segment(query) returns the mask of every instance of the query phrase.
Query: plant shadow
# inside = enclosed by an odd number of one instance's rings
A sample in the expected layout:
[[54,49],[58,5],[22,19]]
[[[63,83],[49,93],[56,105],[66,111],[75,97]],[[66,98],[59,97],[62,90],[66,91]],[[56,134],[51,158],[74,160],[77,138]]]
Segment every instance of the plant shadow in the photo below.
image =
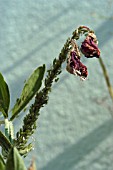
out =
[[85,157],[86,156],[90,154],[90,152],[91,152],[99,145],[108,137],[113,133],[113,120],[107,120],[101,125],[95,129],[87,135],[79,140],[78,142],[69,147],[64,149],[64,152],[61,153],[50,161],[46,166],[41,169],[42,170],[52,170],[52,169],[56,170],[60,170],[64,169],[66,170],[70,170],[76,167]]

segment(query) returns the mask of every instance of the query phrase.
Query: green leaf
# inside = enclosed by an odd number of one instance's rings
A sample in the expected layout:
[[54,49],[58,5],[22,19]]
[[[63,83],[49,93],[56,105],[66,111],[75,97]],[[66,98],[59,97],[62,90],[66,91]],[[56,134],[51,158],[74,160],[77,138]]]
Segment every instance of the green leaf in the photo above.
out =
[[1,155],[0,156],[0,170],[5,170],[5,163]]
[[3,77],[1,73],[0,74],[0,111],[3,113],[4,117],[8,117],[8,112],[10,101],[10,97],[9,90],[8,86]]
[[24,88],[23,89],[20,97],[17,101],[12,110],[12,116],[10,120],[13,120],[19,113],[20,112],[21,112],[33,97],[37,92],[40,88],[42,84],[42,80],[44,75],[45,69],[45,65],[38,67],[33,73],[30,77],[25,84]]
[[0,131],[0,145],[3,149],[4,151],[8,152],[12,145],[11,144],[4,134]]
[[25,164],[24,164],[23,160],[18,151],[14,146],[10,151],[6,164],[6,170],[26,170]]

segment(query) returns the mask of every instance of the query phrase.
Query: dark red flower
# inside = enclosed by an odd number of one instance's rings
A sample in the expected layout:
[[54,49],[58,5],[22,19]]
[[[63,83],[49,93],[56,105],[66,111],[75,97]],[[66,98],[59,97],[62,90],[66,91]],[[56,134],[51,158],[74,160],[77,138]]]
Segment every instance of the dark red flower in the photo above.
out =
[[76,51],[72,51],[71,50],[70,55],[67,60],[67,67],[66,68],[69,73],[80,76],[82,79],[86,79],[88,75],[87,67],[81,63],[80,58],[79,59],[76,53]]
[[99,58],[100,54],[100,51],[97,45],[97,41],[96,37],[94,33],[89,33],[86,38],[82,43],[81,48],[81,52],[86,56],[84,57],[90,58],[95,57]]

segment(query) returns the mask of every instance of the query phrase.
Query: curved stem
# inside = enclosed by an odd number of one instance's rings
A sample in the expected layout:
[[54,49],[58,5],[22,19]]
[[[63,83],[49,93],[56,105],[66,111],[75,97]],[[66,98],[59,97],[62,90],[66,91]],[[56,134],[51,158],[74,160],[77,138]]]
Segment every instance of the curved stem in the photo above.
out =
[[55,58],[51,67],[48,71],[47,69],[47,74],[45,79],[44,81],[44,85],[43,89],[42,89],[36,94],[34,103],[31,106],[29,110],[29,113],[24,117],[23,124],[22,128],[18,131],[16,135],[15,144],[19,150],[23,150],[23,146],[25,148],[29,138],[34,132],[36,128],[36,122],[40,113],[40,109],[45,106],[48,102],[49,96],[49,94],[51,91],[52,86],[54,82],[57,82],[59,74],[62,72],[62,64],[66,61],[68,53],[70,49],[70,47],[69,49],[72,39],[77,40],[79,39],[81,35],[86,34],[90,33],[88,32],[94,32],[88,28],[84,26],[80,26],[74,31],[71,38],[68,38],[58,57],[59,58]]
[[105,80],[108,88],[108,90],[112,100],[113,102],[113,89],[111,85],[109,77],[105,66],[103,61],[101,57],[99,57],[99,62],[102,69]]

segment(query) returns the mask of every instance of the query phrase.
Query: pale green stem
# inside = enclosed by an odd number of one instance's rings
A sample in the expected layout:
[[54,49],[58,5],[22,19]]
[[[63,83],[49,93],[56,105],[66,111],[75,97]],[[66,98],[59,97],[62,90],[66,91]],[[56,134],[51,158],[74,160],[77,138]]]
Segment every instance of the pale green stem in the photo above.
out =
[[99,57],[99,62],[102,69],[105,80],[108,88],[108,90],[112,100],[113,102],[113,89],[111,85],[107,71],[103,61],[101,57]]
[[6,118],[5,121],[5,135],[9,140],[11,143],[12,144],[13,144],[14,136],[14,131],[12,122],[10,121]]
[[12,121],[9,121],[9,139],[11,143],[12,144],[13,144],[14,138],[14,129]]
[[5,135],[9,140],[9,122],[7,118],[5,120]]

